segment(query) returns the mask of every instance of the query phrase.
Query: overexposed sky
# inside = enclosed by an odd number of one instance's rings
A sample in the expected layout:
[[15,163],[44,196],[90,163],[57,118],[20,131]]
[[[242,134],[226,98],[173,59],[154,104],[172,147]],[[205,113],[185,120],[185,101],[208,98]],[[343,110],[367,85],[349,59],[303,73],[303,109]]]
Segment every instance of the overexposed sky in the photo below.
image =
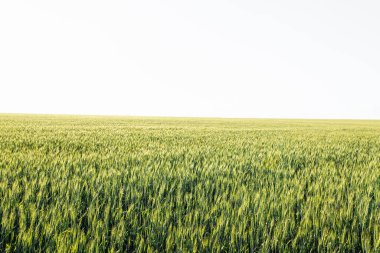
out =
[[0,113],[120,114],[125,115],[180,116],[315,118],[365,118],[380,119],[380,2],[376,0],[274,1],[230,0],[155,0],[95,1],[67,0],[63,1],[45,0],[1,0],[0,5]]

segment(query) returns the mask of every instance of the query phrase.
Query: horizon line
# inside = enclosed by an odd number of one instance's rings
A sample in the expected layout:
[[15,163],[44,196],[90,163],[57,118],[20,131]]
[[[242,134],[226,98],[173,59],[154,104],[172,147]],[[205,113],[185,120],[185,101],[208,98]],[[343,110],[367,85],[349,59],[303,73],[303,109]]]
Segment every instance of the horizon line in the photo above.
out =
[[7,115],[14,115],[23,116],[21,115],[30,116],[65,116],[88,117],[114,117],[137,118],[171,118],[176,119],[174,118],[183,119],[224,119],[229,120],[227,119],[236,120],[330,120],[335,121],[333,120],[342,121],[380,121],[380,118],[331,118],[313,117],[309,118],[295,117],[240,117],[218,116],[190,116],[168,115],[143,115],[121,114],[93,114],[71,113],[35,113],[13,112],[0,112],[0,116]]

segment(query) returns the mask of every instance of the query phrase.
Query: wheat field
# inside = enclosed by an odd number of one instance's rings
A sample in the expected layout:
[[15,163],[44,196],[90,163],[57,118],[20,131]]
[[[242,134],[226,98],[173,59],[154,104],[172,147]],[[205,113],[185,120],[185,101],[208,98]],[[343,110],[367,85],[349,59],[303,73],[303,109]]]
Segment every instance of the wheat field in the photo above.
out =
[[380,252],[380,121],[320,120],[162,118],[36,115],[4,115],[0,116],[0,252]]

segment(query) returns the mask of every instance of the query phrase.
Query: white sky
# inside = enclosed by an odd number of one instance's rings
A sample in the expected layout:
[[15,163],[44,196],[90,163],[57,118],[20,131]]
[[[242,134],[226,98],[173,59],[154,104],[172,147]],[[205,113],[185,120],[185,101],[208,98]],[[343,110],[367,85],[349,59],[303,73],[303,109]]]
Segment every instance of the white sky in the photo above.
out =
[[380,1],[327,0],[323,1],[182,0],[87,1],[75,0],[55,1],[51,0],[0,0],[0,112],[90,114],[108,114],[176,116],[255,117],[329,118],[367,118],[380,119]]

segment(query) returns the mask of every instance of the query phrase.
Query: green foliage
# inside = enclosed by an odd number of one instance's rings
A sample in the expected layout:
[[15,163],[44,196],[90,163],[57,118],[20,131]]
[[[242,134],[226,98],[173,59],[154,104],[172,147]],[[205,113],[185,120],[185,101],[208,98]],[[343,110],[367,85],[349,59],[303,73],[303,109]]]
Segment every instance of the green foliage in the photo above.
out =
[[52,116],[0,115],[0,252],[262,252],[380,252],[380,121],[366,121],[194,119]]

